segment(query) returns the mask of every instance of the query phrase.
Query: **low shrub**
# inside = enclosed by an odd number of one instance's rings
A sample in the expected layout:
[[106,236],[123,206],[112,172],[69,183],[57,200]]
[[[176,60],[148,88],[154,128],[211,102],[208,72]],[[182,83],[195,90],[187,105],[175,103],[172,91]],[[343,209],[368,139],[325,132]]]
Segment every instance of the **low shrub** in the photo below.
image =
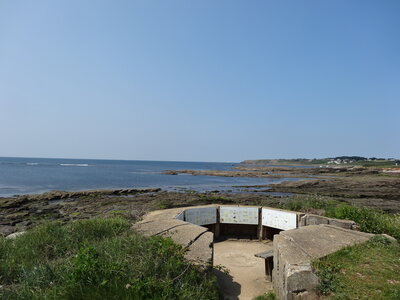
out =
[[287,202],[284,203],[279,206],[280,208],[289,210],[306,212],[317,209],[326,210],[338,203],[337,202],[332,200],[328,200],[325,198],[317,196],[306,196],[308,197],[300,196],[296,196],[298,197],[294,197]]
[[382,234],[384,233],[390,235],[399,240],[400,240],[400,214],[390,214],[370,208],[357,206],[316,196],[306,197],[295,197],[288,202],[280,205],[280,208],[297,211],[308,212],[315,210],[322,210],[322,211],[326,217],[351,220],[356,222],[359,226],[361,231],[377,234]]
[[381,234],[385,233],[392,236],[400,241],[400,214],[389,214],[376,210],[370,208],[362,207],[355,206],[347,204],[341,204],[333,208],[327,210],[326,216],[334,218],[342,219],[346,219],[355,221],[359,226],[361,231],[370,233]]

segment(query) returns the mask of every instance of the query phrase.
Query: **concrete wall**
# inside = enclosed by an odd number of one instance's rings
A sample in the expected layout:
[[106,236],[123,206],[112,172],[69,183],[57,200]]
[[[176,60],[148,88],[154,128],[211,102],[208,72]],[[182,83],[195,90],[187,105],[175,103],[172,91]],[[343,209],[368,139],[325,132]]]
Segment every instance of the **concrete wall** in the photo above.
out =
[[262,207],[262,225],[265,226],[274,228],[282,230],[288,230],[298,228],[299,219],[303,214],[291,211],[282,210],[278,209],[268,208]]
[[[257,233],[260,239],[265,239],[267,231],[271,228],[270,232],[278,232],[282,230],[289,230],[311,225],[316,225],[327,224],[346,229],[350,229],[354,230],[358,229],[357,224],[352,221],[329,218],[322,216],[266,207],[221,205],[203,206],[183,209],[175,218],[197,225],[228,224],[254,225],[259,227],[259,233]],[[247,226],[233,226],[240,231]],[[233,234],[231,229],[226,229],[223,231]],[[228,228],[230,226],[224,226],[224,228]]]
[[314,225],[327,224],[335,226],[346,229],[357,230],[358,228],[357,224],[353,221],[348,220],[344,220],[329,218],[317,215],[309,214],[305,214],[300,218],[299,227]]
[[227,224],[238,224],[255,225],[259,225],[260,221],[259,216],[260,207],[244,206],[219,206],[219,222]]

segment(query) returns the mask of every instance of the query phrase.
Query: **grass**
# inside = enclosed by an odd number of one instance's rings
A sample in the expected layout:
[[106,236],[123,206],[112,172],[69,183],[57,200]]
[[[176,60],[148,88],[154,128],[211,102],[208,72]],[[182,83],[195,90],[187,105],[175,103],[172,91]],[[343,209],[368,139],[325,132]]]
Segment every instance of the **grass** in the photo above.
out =
[[95,219],[72,222],[66,225],[50,222],[38,226],[13,240],[0,237],[0,299],[218,299],[216,281],[211,274],[201,271],[187,263],[184,258],[182,248],[170,240],[159,237],[145,238],[130,230],[130,223],[120,218],[111,218],[107,219]]
[[321,295],[333,300],[356,299],[400,299],[400,246],[398,242],[393,242],[382,236],[379,235],[374,237],[368,242],[351,247],[347,247],[324,258],[314,261],[314,267],[318,276],[320,277],[321,281],[318,291]]
[[351,220],[356,222],[359,226],[361,231],[370,233],[381,234],[385,233],[392,236],[400,241],[400,214],[390,214],[370,208],[357,206],[317,196],[308,196],[306,197],[295,197],[290,201],[280,206],[281,208],[290,210],[306,212],[312,212],[315,210],[323,211],[326,217]]
[[253,300],[275,300],[277,299],[276,295],[273,291],[269,291],[268,293],[258,296],[252,299]]

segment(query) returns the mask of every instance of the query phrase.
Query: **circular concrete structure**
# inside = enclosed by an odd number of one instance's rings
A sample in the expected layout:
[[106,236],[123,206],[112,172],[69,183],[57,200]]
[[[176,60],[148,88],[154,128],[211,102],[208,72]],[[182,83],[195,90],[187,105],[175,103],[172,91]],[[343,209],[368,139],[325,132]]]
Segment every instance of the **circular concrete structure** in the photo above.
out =
[[[222,205],[202,206],[178,208],[154,211],[149,213],[139,222],[133,225],[133,229],[144,235],[149,236],[159,235],[168,237],[187,250],[184,257],[191,263],[206,269],[212,269],[214,257],[214,241],[222,236],[235,236],[257,241],[273,240],[273,248],[257,254],[257,259],[253,259],[254,251],[250,250],[252,258],[244,258],[240,251],[229,260],[233,267],[244,272],[247,262],[252,261],[252,267],[258,261],[265,271],[265,281],[255,278],[256,284],[265,285],[272,281],[274,289],[279,299],[289,300],[294,299],[317,299],[315,289],[319,282],[318,277],[314,274],[311,261],[337,251],[344,247],[367,241],[373,235],[352,230],[358,228],[353,221],[333,219],[320,216],[266,207]],[[232,299],[246,299],[248,296],[241,297],[233,292]],[[218,252],[218,259],[224,260],[224,255]],[[235,285],[231,285],[231,289],[235,289]],[[228,297],[230,292],[225,291]]]

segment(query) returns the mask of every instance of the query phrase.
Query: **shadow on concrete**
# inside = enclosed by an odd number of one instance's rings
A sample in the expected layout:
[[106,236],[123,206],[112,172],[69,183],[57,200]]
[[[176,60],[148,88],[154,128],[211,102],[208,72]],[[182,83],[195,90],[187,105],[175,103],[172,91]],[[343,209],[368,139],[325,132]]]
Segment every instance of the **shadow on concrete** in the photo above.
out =
[[237,300],[239,299],[239,295],[241,294],[241,285],[238,283],[234,281],[232,276],[217,269],[213,268],[212,273],[217,276],[218,281],[220,294],[222,295],[222,299]]

